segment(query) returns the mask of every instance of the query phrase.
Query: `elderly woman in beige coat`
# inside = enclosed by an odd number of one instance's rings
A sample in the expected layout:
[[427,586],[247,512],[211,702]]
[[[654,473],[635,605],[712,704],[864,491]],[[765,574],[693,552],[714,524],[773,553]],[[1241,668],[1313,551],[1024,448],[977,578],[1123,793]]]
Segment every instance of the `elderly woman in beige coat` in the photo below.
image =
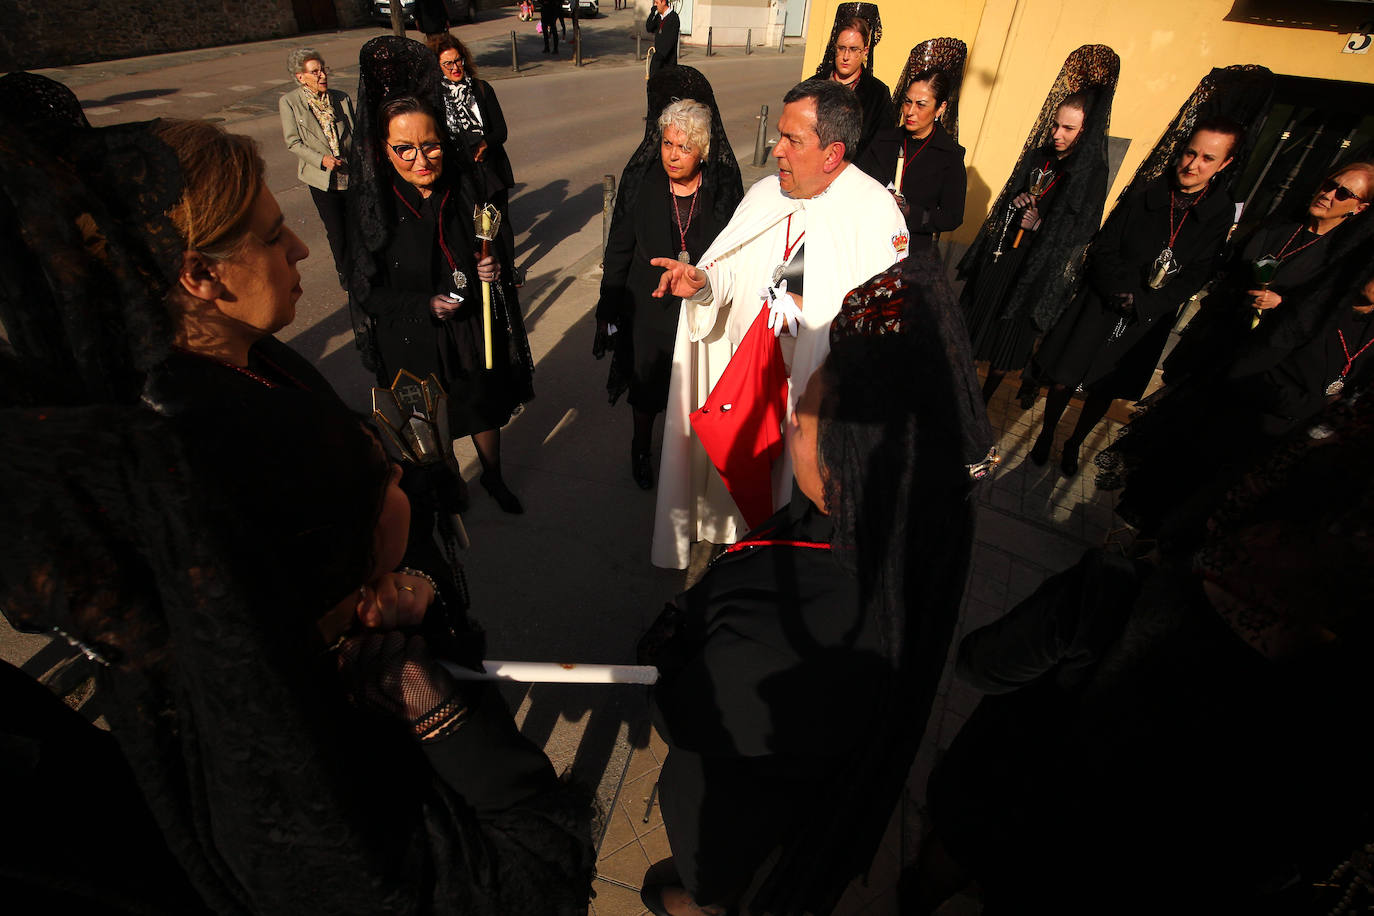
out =
[[348,185],[348,164],[353,152],[355,114],[352,101],[345,92],[328,88],[329,71],[321,55],[312,48],[296,48],[288,54],[288,67],[300,88],[287,93],[278,101],[286,147],[298,157],[298,177],[308,188],[324,226],[341,286],[347,288],[347,249],[345,239],[345,191]]

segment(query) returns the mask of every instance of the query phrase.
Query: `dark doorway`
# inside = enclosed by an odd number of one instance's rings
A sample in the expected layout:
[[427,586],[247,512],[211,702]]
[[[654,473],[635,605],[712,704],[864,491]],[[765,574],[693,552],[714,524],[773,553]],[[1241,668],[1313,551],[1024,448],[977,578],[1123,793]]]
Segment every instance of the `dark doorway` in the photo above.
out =
[[292,0],[293,10],[299,30],[303,32],[337,29],[338,25],[338,19],[333,0]]
[[1374,85],[1278,75],[1271,107],[1259,131],[1253,153],[1233,192],[1246,203],[1239,226],[1242,233],[1270,217],[1302,219],[1312,195],[1323,178],[1341,164],[1374,157]]

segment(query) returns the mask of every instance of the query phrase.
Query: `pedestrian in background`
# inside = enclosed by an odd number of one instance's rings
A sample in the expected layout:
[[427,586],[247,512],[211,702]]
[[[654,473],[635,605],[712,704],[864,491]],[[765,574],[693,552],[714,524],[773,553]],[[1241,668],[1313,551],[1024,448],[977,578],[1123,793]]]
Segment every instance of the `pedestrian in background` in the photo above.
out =
[[307,187],[324,226],[340,285],[347,287],[345,212],[345,192],[348,186],[348,163],[353,151],[355,113],[352,101],[344,91],[328,89],[329,71],[322,56],[312,48],[297,48],[288,53],[288,69],[299,84],[299,89],[280,97],[279,106],[284,138],[288,150],[298,157],[298,177]]
[[[558,54],[559,37],[557,31],[557,23],[561,15],[561,5],[560,0],[540,0],[541,24],[541,30],[544,42],[543,53]],[[550,51],[550,38],[552,38],[552,51]]]
[[479,79],[470,49],[450,33],[443,33],[426,42],[438,57],[444,79],[442,83],[446,122],[450,136],[470,154],[485,185],[484,200],[495,205],[501,214],[499,233],[508,251],[514,252],[514,236],[509,213],[509,190],[515,185],[511,163],[504,147],[508,134],[507,124],[495,92],[489,83]]
[[646,22],[646,31],[655,36],[654,41],[653,56],[649,63],[648,77],[652,78],[660,69],[678,64],[678,45],[680,30],[680,24],[678,16],[669,0],[653,0],[653,8]]

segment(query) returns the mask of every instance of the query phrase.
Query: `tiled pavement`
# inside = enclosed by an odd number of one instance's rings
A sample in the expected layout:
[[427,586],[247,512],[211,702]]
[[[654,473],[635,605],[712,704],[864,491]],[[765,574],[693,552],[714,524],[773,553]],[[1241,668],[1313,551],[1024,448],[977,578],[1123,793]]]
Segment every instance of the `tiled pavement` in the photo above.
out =
[[[1114,528],[1114,493],[1096,490],[1092,457],[1116,436],[1126,413],[1118,406],[1085,444],[1077,477],[1066,479],[1058,472],[1059,447],[1077,419],[1077,402],[1065,413],[1050,462],[1043,469],[1030,464],[1027,453],[1040,427],[1044,397],[1029,411],[1022,411],[1016,400],[1017,378],[1009,377],[1000,388],[988,410],[1003,458],[991,481],[979,488],[980,509],[971,575],[953,646],[968,632],[995,619],[1031,593],[1046,577],[1073,564],[1087,547],[1103,544]],[[645,815],[666,749],[658,734],[650,733],[647,746],[633,750],[599,850],[594,916],[639,916],[646,913],[637,893],[646,868],[670,854],[657,804]],[[902,863],[912,861],[918,851],[925,817],[924,790],[929,773],[980,699],[980,693],[953,678],[952,666],[947,665],[929,722],[925,742],[913,768],[901,809],[895,813],[866,882],[854,882],[836,910],[837,916],[896,916],[896,884]],[[972,914],[980,911],[976,901],[963,896],[945,905],[944,914]]]

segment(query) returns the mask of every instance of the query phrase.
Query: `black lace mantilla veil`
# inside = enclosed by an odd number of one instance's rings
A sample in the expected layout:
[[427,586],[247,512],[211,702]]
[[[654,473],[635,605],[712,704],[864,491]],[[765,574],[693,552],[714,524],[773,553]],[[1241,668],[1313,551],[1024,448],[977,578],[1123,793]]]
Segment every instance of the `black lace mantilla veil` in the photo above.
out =
[[865,66],[865,71],[871,74],[876,66],[875,58],[876,48],[882,37],[882,26],[878,4],[865,2],[844,2],[837,6],[832,31],[827,41],[826,48],[823,58],[814,75],[816,78],[829,79],[833,71],[835,59],[835,43],[843,23],[855,17],[866,20],[870,27],[870,47],[868,60]]
[[1256,65],[1235,65],[1211,70],[1181,107],[1160,138],[1138,167],[1132,179],[1117,198],[1117,205],[1148,182],[1165,174],[1176,159],[1198,122],[1216,118],[1225,118],[1240,124],[1245,130],[1244,142],[1232,152],[1235,162],[1214,179],[1214,183],[1230,184],[1242,171],[1257,138],[1258,130],[1269,108],[1274,86],[1274,74],[1265,67]]
[[958,105],[967,54],[967,45],[957,38],[942,37],[923,41],[912,48],[906,65],[893,90],[893,103],[898,119],[897,124],[901,125],[901,108],[908,90],[915,75],[926,70],[937,69],[948,75],[951,86],[946,109],[939,121],[954,141],[958,140]]
[[26,384],[6,386],[3,403],[20,403],[26,390],[44,403],[134,403],[140,398],[144,371],[164,358],[172,342],[171,319],[160,304],[179,268],[183,246],[165,213],[182,193],[176,155],[151,132],[157,121],[90,129],[73,94],[63,85],[30,73],[12,73],[0,79],[0,225],[16,237],[0,247],[0,318],[16,361],[10,368],[28,375]]
[[704,75],[692,67],[676,65],[660,69],[646,84],[648,111],[643,139],[628,161],[622,173],[613,211],[613,222],[620,219],[633,207],[643,182],[657,170],[661,173],[658,119],[668,104],[690,98],[705,105],[711,110],[710,152],[702,166],[703,180],[715,196],[715,216],[722,226],[726,224],[743,196],[741,172],[727,136],[712,87]]
[[1055,204],[1056,216],[1044,227],[1049,236],[1040,238],[1028,257],[1002,307],[1001,317],[1011,317],[1030,307],[1035,324],[1042,330],[1049,328],[1076,292],[1088,242],[1099,227],[1106,196],[1107,158],[1107,134],[1120,65],[1118,54],[1105,45],[1084,45],[1069,55],[1049,92],[1017,162],[973,242],[957,266],[959,277],[969,277],[990,256],[997,245],[1009,201],[1027,188],[1013,186],[1013,177],[1022,173],[1027,159],[1048,143],[1052,119],[1063,99],[1076,92],[1092,93],[1093,104],[1073,154],[1073,178],[1064,189],[1064,196]]
[[958,615],[971,553],[976,510],[974,465],[990,455],[996,439],[986,417],[962,312],[934,253],[920,250],[849,293],[830,329],[831,351],[824,368],[828,385],[820,408],[819,451],[826,473],[826,502],[834,519],[833,555],[856,576],[863,611],[877,621],[883,652],[894,674],[890,689],[874,699],[874,708],[843,713],[875,717],[866,741],[843,752],[829,780],[814,787],[817,814],[804,818],[749,906],[750,913],[830,913],[849,881],[870,868],[924,733]]
[[[385,139],[376,120],[382,104],[401,95],[414,95],[426,101],[437,114],[436,127],[449,152],[444,157],[445,178],[457,186],[462,197],[471,203],[483,200],[481,177],[461,139],[450,136],[447,125],[441,72],[436,55],[421,43],[404,37],[382,36],[368,41],[360,50],[356,138],[358,164],[350,183],[349,208],[351,273],[349,291],[350,310],[357,345],[368,369],[374,369],[370,322],[358,304],[366,301],[378,271],[377,258],[389,241],[395,202],[391,189],[395,173],[384,151]],[[523,322],[511,316],[519,307],[512,281],[515,253],[496,250],[502,265],[501,282],[492,284],[493,308],[505,323],[513,359],[533,374],[534,364]],[[391,378],[380,381],[389,386]]]

